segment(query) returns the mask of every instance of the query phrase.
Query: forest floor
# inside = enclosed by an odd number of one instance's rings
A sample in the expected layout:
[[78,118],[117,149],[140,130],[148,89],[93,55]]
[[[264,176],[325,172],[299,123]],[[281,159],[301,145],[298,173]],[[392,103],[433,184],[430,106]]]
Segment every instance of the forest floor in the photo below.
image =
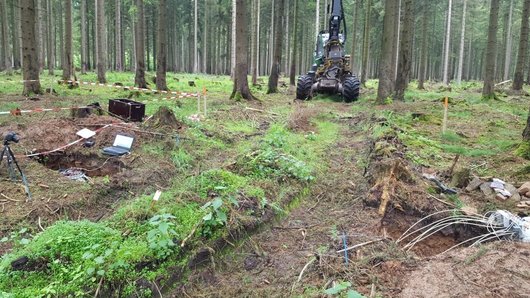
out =
[[[464,190],[473,176],[486,181],[497,177],[517,187],[530,180],[530,165],[517,153],[528,110],[528,95],[499,90],[500,100],[483,101],[480,96],[481,83],[470,82],[447,91],[438,84],[429,84],[426,90],[417,90],[412,83],[404,102],[375,106],[376,82],[368,82],[359,101],[349,105],[332,96],[320,96],[308,102],[294,102],[292,90],[283,87],[280,94],[266,96],[260,87],[252,87],[260,102],[237,102],[229,100],[230,82],[227,77],[169,74],[169,88],[188,93],[208,89],[208,114],[196,122],[197,99],[161,100],[162,95],[140,94],[120,89],[82,86],[72,89],[56,83],[57,77],[44,76],[42,85],[56,91],[33,100],[20,96],[19,76],[0,76],[0,111],[79,106],[99,101],[106,111],[107,99],[132,97],[146,104],[146,114],[155,116],[143,124],[126,123],[108,115],[72,115],[68,110],[0,116],[0,135],[13,130],[21,136],[20,143],[10,144],[29,182],[33,200],[28,201],[21,184],[1,179],[1,235],[0,294],[24,297],[79,295],[83,296],[266,297],[313,296],[428,297],[525,297],[530,291],[530,245],[498,240],[474,247],[459,247],[443,253],[458,243],[479,235],[483,231],[465,227],[444,229],[407,250],[398,238],[420,218],[441,210],[452,209],[481,214],[502,208],[525,217],[530,211],[511,198],[502,202],[477,190]],[[75,133],[82,128],[96,129],[109,125],[95,136],[96,146],[87,149],[79,144],[39,158],[24,158],[24,154],[51,151],[77,139]],[[107,158],[100,153],[120,132],[136,137],[131,155],[120,158]],[[423,178],[426,173],[459,190],[458,195],[441,195],[435,184]],[[59,169],[80,169],[89,177],[88,182],[73,181],[60,174]],[[131,83],[134,75],[109,73],[109,83]],[[166,127],[157,112],[161,106],[169,107],[175,116]],[[448,130],[442,134],[443,98],[449,97]],[[344,254],[342,247],[367,243]],[[156,190],[163,191],[159,202],[152,199]],[[0,175],[8,178],[4,160]],[[389,201],[383,213],[380,205],[385,198]],[[94,73],[81,79],[94,82]]]

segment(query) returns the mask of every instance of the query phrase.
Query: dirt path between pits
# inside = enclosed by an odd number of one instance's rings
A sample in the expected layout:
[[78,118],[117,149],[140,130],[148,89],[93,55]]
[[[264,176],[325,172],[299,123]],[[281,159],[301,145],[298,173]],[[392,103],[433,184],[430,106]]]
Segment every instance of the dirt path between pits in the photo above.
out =
[[[332,253],[342,247],[341,233],[347,234],[349,244],[358,243],[381,237],[378,231],[379,219],[374,208],[363,208],[362,197],[367,191],[366,181],[363,177],[364,168],[358,161],[368,154],[369,142],[359,130],[357,120],[341,121],[340,142],[330,148],[328,163],[329,169],[324,177],[317,178],[317,183],[312,189],[312,194],[290,213],[286,218],[257,234],[250,237],[231,252],[217,261],[216,269],[208,268],[193,274],[188,285],[178,290],[174,295],[226,297],[267,297],[290,296],[293,286],[305,264],[317,253],[329,255],[320,259],[318,263],[307,268],[300,282],[295,285],[292,294],[303,294],[306,289],[321,289],[327,282],[349,276],[355,268],[347,268],[343,265],[342,254]],[[370,274],[362,274],[367,281],[371,279]]]
[[[371,186],[364,175],[371,142],[366,132],[361,131],[359,123],[369,121],[368,117],[360,116],[339,122],[341,127],[340,138],[335,146],[331,146],[325,161],[330,169],[318,178],[310,194],[284,218],[268,225],[227,251],[214,256],[214,262],[207,267],[194,271],[188,278],[188,283],[172,292],[170,297],[307,297],[324,296],[323,290],[332,287],[335,283],[346,281],[352,284],[351,288],[368,297],[528,297],[530,282],[530,246],[503,242],[490,244],[476,249],[468,248],[454,251],[446,256],[421,258],[404,252],[391,240],[376,242],[348,253],[348,265],[345,264],[344,254],[336,251],[343,248],[343,235],[347,236],[347,246],[382,238],[384,234],[392,237],[391,227],[383,227],[377,209],[366,207],[363,202]],[[441,243],[434,240],[416,252],[422,254],[429,250],[434,254],[439,253]],[[408,223],[415,219],[393,212],[392,216]]]

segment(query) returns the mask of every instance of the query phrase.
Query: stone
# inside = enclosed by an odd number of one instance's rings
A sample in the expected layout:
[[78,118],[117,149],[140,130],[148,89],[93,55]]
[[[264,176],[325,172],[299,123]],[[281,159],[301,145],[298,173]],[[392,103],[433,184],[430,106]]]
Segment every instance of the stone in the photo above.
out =
[[499,193],[496,194],[496,199],[502,201],[506,201],[508,198],[505,196]]
[[469,182],[471,178],[471,170],[466,168],[458,171],[454,173],[454,174],[451,181],[450,186],[455,187],[462,188],[466,186]]
[[465,190],[468,192],[471,192],[477,190],[484,182],[480,179],[476,177],[468,184],[468,185]]
[[485,182],[487,183],[483,183],[480,185],[480,189],[486,197],[492,197],[494,195],[494,191],[491,189],[490,184],[489,182]]
[[516,187],[511,184],[505,184],[505,189],[513,195],[510,198],[514,200],[519,201],[521,200],[521,196],[520,196],[518,191]]
[[524,195],[528,193],[529,191],[530,193],[530,182],[527,182],[523,184],[518,190],[518,191],[520,195]]
[[476,215],[478,214],[478,210],[476,208],[469,206],[465,206],[461,208],[461,210],[464,214],[469,215]]

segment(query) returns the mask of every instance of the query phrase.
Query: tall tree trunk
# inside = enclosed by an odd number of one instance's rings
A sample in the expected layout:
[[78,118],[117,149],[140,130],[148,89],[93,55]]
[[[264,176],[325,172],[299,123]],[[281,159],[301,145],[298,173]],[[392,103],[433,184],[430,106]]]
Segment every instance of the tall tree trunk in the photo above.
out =
[[394,33],[396,37],[394,42],[393,49],[394,53],[393,57],[394,77],[394,79],[393,77],[394,84],[398,74],[397,71],[398,71],[399,53],[399,49],[401,37],[401,31],[402,7],[402,0],[395,0],[398,1],[398,9],[395,20],[394,21],[395,32]]
[[209,15],[210,7],[208,1],[209,0],[205,0],[204,22],[203,33],[203,39],[201,44],[202,48],[202,65],[203,73],[207,73],[207,59],[209,58],[208,51],[208,44],[209,46],[208,39],[208,18],[211,16]]
[[19,4],[21,12],[22,49],[23,59],[23,72],[24,88],[23,93],[26,97],[33,93],[36,94],[41,94],[41,89],[39,75],[39,70],[37,50],[37,40],[35,32],[36,12],[36,8],[34,4],[34,0],[19,0]]
[[257,1],[256,0],[252,0],[250,1],[251,5],[251,17],[250,42],[251,40],[250,47],[250,73],[253,79],[256,69],[256,54],[257,50],[256,46],[257,42],[256,37],[256,5]]
[[[269,38],[268,57],[270,58],[266,59],[267,64],[268,63],[266,67],[268,71],[269,70],[270,70],[274,59],[274,47],[275,37],[274,39],[275,25],[276,25],[274,21],[271,21],[269,35],[268,33]],[[271,11],[271,20],[276,20],[275,15],[276,9],[274,9],[276,1],[279,1],[277,0],[272,0]],[[270,76],[270,71],[269,73]]]
[[280,73],[282,53],[283,29],[283,25],[285,6],[285,0],[276,0],[276,17],[275,21],[276,25],[274,52],[274,56],[271,67],[271,73],[269,77],[267,94],[276,93],[278,92],[278,82]]
[[394,40],[394,26],[395,13],[397,13],[396,0],[385,0],[385,10],[382,40],[382,45],[379,68],[379,83],[377,97],[377,104],[384,104],[385,100],[390,97],[393,91],[393,79],[394,73],[392,65],[393,48]]
[[144,5],[143,0],[135,0],[137,9],[137,14],[135,36],[136,59],[136,63],[135,84],[140,88],[147,88],[145,77],[145,40],[144,25],[145,21],[144,12]]
[[52,0],[47,0],[47,6],[48,14],[47,23],[49,35],[48,38],[48,49],[47,53],[48,71],[49,75],[54,75],[55,61],[55,26],[53,14],[53,5]]
[[488,35],[488,39],[486,51],[486,65],[484,71],[484,79],[483,98],[496,98],[494,91],[495,67],[496,60],[497,42],[498,21],[499,7],[499,0],[491,0],[491,5],[489,22]]
[[104,0],[96,0],[96,17],[97,21],[96,30],[96,38],[97,56],[96,60],[97,68],[97,78],[99,83],[106,83],[106,79],[105,75],[106,69],[106,36],[105,13],[105,9]]
[[260,51],[261,47],[260,46],[260,27],[261,1],[257,0],[257,5],[256,3],[257,8],[256,15],[257,15],[256,26],[255,30],[256,30],[256,59],[255,70],[253,74],[252,72],[252,84],[255,85],[257,84],[257,77],[259,76],[260,66],[260,56],[261,58]]
[[523,132],[523,140],[527,142],[530,142],[530,110],[528,116],[526,126]]
[[236,31],[235,35],[236,41],[236,48],[234,52],[236,53],[236,64],[234,76],[234,84],[233,91],[230,98],[234,98],[238,99],[242,97],[249,100],[254,98],[250,91],[248,84],[248,57],[247,55],[248,41],[247,37],[248,33],[248,23],[246,17],[247,13],[246,4],[247,0],[236,0],[237,9],[236,12],[237,16],[235,25]]
[[194,0],[194,44],[193,65],[193,70],[194,74],[199,72],[198,67],[199,62],[198,59],[198,0]]
[[289,29],[290,21],[290,0],[286,0],[286,8],[285,6],[286,11],[284,14],[285,18],[284,19],[284,27],[285,25],[284,32],[284,51],[285,55],[284,64],[284,73],[288,73],[288,64],[290,57],[290,49],[289,45],[290,39],[289,33],[290,33]]
[[236,39],[236,28],[237,18],[236,20],[237,12],[237,7],[240,5],[237,5],[238,1],[236,0],[232,0],[232,8],[231,39],[231,56],[230,73],[231,77],[235,80],[236,54],[236,46],[237,48]]
[[444,55],[444,61],[443,80],[443,84],[447,86],[449,85],[449,53],[451,49],[450,45],[451,39],[451,28],[452,4],[452,0],[449,0],[449,5],[447,13],[447,23],[445,40]]
[[395,95],[394,99],[400,101],[404,101],[404,94],[408,84],[408,79],[410,74],[411,66],[411,47],[412,29],[414,22],[414,0],[403,0],[404,19],[403,24],[401,32],[400,51],[398,67],[398,76],[396,80],[395,91]]
[[295,87],[296,83],[296,70],[297,72],[296,65],[297,61],[299,44],[298,31],[298,4],[299,0],[295,0],[294,7],[293,31],[293,53],[291,62],[290,73],[290,85]]
[[1,45],[3,49],[4,55],[4,61],[0,62],[4,64],[4,69],[9,73],[11,72],[12,68],[11,56],[11,52],[9,45],[9,37],[9,32],[7,3],[3,0],[0,4],[0,15],[2,18],[0,26],[2,29],[2,36]]
[[58,28],[59,42],[58,46],[59,52],[59,56],[58,60],[56,57],[56,61],[58,61],[61,69],[63,68],[64,56],[64,47],[61,45],[64,45],[64,23],[60,20],[63,20],[63,3],[62,1],[58,1],[57,3],[56,1],[58,8],[57,15],[56,19],[59,20],[58,23]]
[[510,4],[508,21],[507,25],[506,48],[505,52],[504,69],[504,74],[503,79],[504,81],[508,80],[510,72],[511,61],[512,47],[513,42],[512,31],[512,26],[513,8],[514,2],[515,1],[511,0]]
[[123,71],[123,59],[122,61],[123,56],[122,51],[123,53],[122,46],[122,31],[121,8],[121,0],[116,0],[115,3],[116,7],[115,8],[115,16],[116,20],[115,21],[116,26],[115,31],[116,35],[115,40],[115,47],[116,53],[115,57],[116,63],[116,70],[119,71]]
[[[153,34],[145,33],[147,34],[146,38],[148,39],[149,36],[153,37],[152,38],[152,42],[151,42],[153,49],[152,51],[153,55],[153,69],[156,69],[157,53],[157,41],[156,43],[157,34]],[[157,17],[155,13],[155,10],[152,6],[150,10],[151,12],[151,17],[147,19],[151,19],[152,28],[151,31],[145,31],[148,32],[152,32],[156,27]]]
[[354,6],[354,14],[353,19],[354,17],[353,24],[352,33],[350,34],[350,38],[352,42],[351,54],[351,61],[352,69],[356,74],[358,71],[358,63],[356,63],[357,36],[357,31],[360,7],[360,0],[356,0]]
[[167,58],[167,42],[166,38],[167,24],[167,13],[166,0],[159,0],[159,9],[158,28],[157,35],[158,33],[157,44],[158,42],[157,50],[158,48],[157,61],[156,84],[158,90],[167,90],[166,78]]
[[18,3],[18,0],[11,0],[11,13],[12,17],[13,33],[12,37],[13,37],[12,43],[13,47],[12,49],[13,57],[13,65],[15,69],[21,68],[21,61],[22,59],[20,42],[21,36],[21,24],[20,11]]
[[527,63],[528,51],[528,45],[529,25],[528,20],[530,16],[530,0],[524,0],[522,16],[521,21],[521,29],[519,45],[518,54],[518,59],[515,72],[514,81],[512,86],[513,90],[522,90],[523,85],[524,81],[524,72],[526,68]]
[[366,9],[365,24],[364,30],[363,47],[362,61],[361,76],[361,82],[364,86],[367,80],[368,68],[368,62],[370,38],[370,27],[372,0],[367,0],[365,11]]
[[44,59],[45,48],[43,36],[44,25],[42,21],[44,12],[42,6],[42,0],[37,0],[35,1],[36,9],[36,32],[38,60],[39,66],[39,71],[41,71],[44,67],[45,60]]
[[[422,29],[422,34],[421,53],[419,71],[418,89],[422,90],[426,88],[424,88],[424,84],[426,77],[426,73],[428,57],[427,53],[428,51],[427,43],[428,35],[427,36],[428,28],[428,12],[430,8],[428,2],[423,2]],[[463,0],[466,1],[468,0]]]
[[[87,72],[88,68],[87,64],[88,54],[88,49],[87,27],[86,8],[87,10],[86,1],[88,0],[81,0],[81,73],[84,74]],[[47,0],[50,1],[52,0]]]
[[315,29],[315,33],[314,37],[316,38],[318,35],[320,31],[320,0],[316,0],[316,12]]
[[[150,54],[150,50],[149,33],[147,32],[151,32],[151,29],[149,25],[150,21],[149,17],[145,17],[146,13],[145,6],[145,2],[143,5],[143,16],[144,14],[143,23],[143,39],[145,46],[144,46],[146,66],[147,71],[151,71],[150,59],[151,55]],[[189,40],[191,44],[192,35],[191,30],[190,31],[190,36]],[[191,67],[187,70],[192,73],[192,64]],[[190,56],[193,52],[189,49]],[[189,62],[192,63],[193,60],[190,58]],[[191,29],[191,22],[189,25]],[[148,12],[146,16],[149,16]]]
[[64,48],[64,55],[65,53],[63,64],[63,77],[62,75],[63,80],[70,80],[74,74],[73,58],[72,47],[73,40],[72,31],[72,0],[64,0],[65,17],[64,22],[65,34],[64,41],[65,39]]
[[466,21],[466,16],[467,0],[464,0],[463,8],[462,23],[461,36],[460,45],[459,60],[459,64],[457,78],[457,84],[461,84],[463,71],[464,53],[465,41]]

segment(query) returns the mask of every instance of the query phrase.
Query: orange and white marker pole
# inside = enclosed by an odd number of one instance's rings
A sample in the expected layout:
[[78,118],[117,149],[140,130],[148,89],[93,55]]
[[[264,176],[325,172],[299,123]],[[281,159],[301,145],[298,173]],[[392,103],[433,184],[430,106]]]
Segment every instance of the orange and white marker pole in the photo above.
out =
[[202,96],[203,94],[204,108],[204,116],[206,119],[207,115],[207,91],[206,87],[203,87],[203,92]]
[[448,97],[445,97],[444,104],[444,110],[443,127],[443,131],[442,129],[443,134],[445,134],[447,129],[448,113],[448,105],[449,105],[448,101]]

